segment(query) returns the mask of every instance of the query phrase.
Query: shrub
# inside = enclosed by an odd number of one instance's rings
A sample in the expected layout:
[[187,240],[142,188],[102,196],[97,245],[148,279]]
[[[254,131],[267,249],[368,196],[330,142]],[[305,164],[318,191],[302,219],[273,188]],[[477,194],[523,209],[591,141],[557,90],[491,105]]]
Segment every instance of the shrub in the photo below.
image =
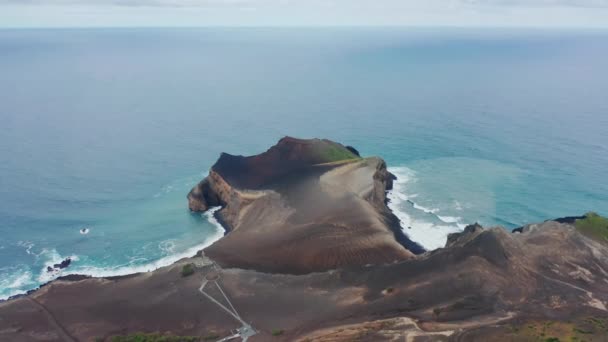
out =
[[285,332],[281,329],[273,329],[272,332],[272,336],[279,336],[283,334]]
[[218,334],[214,333],[209,333],[202,339],[205,341],[210,341],[214,340],[219,339],[220,336]]
[[193,274],[194,274],[195,270],[194,269],[194,265],[192,264],[187,264],[182,267],[181,274],[182,277],[187,277]]
[[584,234],[604,242],[608,242],[608,219],[605,218],[595,213],[591,212],[586,214],[584,218],[576,220],[575,225],[578,230]]

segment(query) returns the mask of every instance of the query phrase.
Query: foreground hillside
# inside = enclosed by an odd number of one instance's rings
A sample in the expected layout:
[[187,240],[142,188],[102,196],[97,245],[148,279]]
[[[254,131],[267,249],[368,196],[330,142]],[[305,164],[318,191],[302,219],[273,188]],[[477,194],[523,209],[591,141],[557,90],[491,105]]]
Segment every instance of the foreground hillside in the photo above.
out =
[[[30,294],[0,304],[0,341],[111,341],[146,340],[142,334],[159,334],[176,340],[213,341],[239,334],[255,341],[608,341],[608,220],[594,214],[527,225],[512,233],[500,228],[485,228],[475,224],[449,237],[445,248],[426,252],[404,235],[395,216],[386,207],[385,191],[390,188],[393,179],[380,158],[361,158],[355,150],[327,140],[300,140],[286,137],[265,153],[251,157],[222,155],[207,177],[189,193],[189,205],[192,211],[205,211],[214,206],[223,206],[216,214],[230,233],[196,256],[149,273],[113,278],[74,277],[55,281]],[[147,335],[147,341],[160,336]]]

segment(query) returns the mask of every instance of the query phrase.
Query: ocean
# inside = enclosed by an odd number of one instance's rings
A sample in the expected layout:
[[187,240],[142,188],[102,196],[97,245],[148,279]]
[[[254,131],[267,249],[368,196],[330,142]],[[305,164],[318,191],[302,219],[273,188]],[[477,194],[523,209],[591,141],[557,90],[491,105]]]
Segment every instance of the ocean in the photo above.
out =
[[[398,178],[389,202],[409,236],[430,250],[444,245],[447,235],[473,222],[510,229],[527,223],[593,211],[608,215],[608,31],[503,29],[337,28],[204,28],[196,29],[104,29],[0,30],[0,299],[22,293],[59,276],[74,273],[102,276],[148,271],[173,262],[222,237],[223,231],[210,215],[190,214],[185,195],[204,176],[221,152],[248,155],[262,152],[284,136],[327,138],[356,147],[363,155],[381,155]],[[47,272],[45,267],[71,256],[73,264],[62,272]]]

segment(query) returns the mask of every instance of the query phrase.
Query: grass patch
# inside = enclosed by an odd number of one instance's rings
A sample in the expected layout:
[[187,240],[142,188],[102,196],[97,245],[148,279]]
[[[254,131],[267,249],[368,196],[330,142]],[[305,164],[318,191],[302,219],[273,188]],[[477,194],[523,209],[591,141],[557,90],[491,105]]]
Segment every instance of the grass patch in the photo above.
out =
[[187,277],[195,273],[194,265],[192,264],[187,264],[182,267],[181,274],[182,277]]
[[352,159],[360,159],[360,157],[356,155],[352,152],[344,147],[336,145],[325,146],[319,150],[319,154],[322,160],[327,163],[329,162],[333,162]]
[[601,216],[595,213],[591,212],[586,214],[584,219],[579,219],[575,221],[575,227],[582,233],[590,237],[608,244],[608,219]]
[[573,331],[580,334],[593,334],[593,332],[589,330],[585,330],[580,328],[574,328]]
[[114,342],[197,342],[201,341],[200,337],[192,336],[180,336],[156,334],[149,334],[138,333],[134,334],[120,336],[116,336],[112,337],[111,341]]
[[598,341],[605,341],[606,331],[597,328],[602,325],[604,319],[590,318],[578,319],[573,322],[553,321],[530,321],[518,326],[509,326],[507,330],[515,341],[561,342]]
[[204,336],[203,340],[206,341],[214,341],[220,338],[221,337],[217,334],[213,333],[209,333],[208,335]]
[[273,337],[274,336],[279,336],[283,335],[284,331],[285,330],[279,329],[273,329],[271,333]]

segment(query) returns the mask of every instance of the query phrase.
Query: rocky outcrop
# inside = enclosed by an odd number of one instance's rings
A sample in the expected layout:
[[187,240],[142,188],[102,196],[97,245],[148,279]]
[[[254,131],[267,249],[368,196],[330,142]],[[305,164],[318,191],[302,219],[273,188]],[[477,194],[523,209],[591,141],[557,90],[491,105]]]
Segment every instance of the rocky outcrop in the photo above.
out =
[[55,264],[51,267],[52,266],[47,266],[47,272],[52,272],[67,268],[68,267],[69,267],[72,262],[72,260],[71,258],[67,258],[65,259],[59,263]]
[[222,204],[215,191],[211,187],[209,179],[205,178],[204,180],[200,182],[197,186],[192,189],[188,195],[189,207],[190,211],[201,212],[206,211],[212,207],[223,205]]
[[190,210],[204,211],[213,206],[223,206],[216,214],[230,233],[223,239],[207,249],[207,253],[223,266],[246,268],[266,271],[297,274],[357,265],[387,263],[409,259],[424,249],[408,239],[399,225],[399,221],[386,206],[386,191],[392,188],[394,176],[388,172],[384,161],[378,157],[362,158],[341,144],[321,139],[305,140],[285,137],[263,154],[249,157],[235,156],[223,153],[211,169],[208,177],[199,183],[188,195]]
[[476,236],[484,230],[482,226],[477,223],[471,225],[467,225],[462,232],[454,233],[449,234],[447,238],[446,244],[445,248],[451,247],[455,245],[462,245],[474,238]]

